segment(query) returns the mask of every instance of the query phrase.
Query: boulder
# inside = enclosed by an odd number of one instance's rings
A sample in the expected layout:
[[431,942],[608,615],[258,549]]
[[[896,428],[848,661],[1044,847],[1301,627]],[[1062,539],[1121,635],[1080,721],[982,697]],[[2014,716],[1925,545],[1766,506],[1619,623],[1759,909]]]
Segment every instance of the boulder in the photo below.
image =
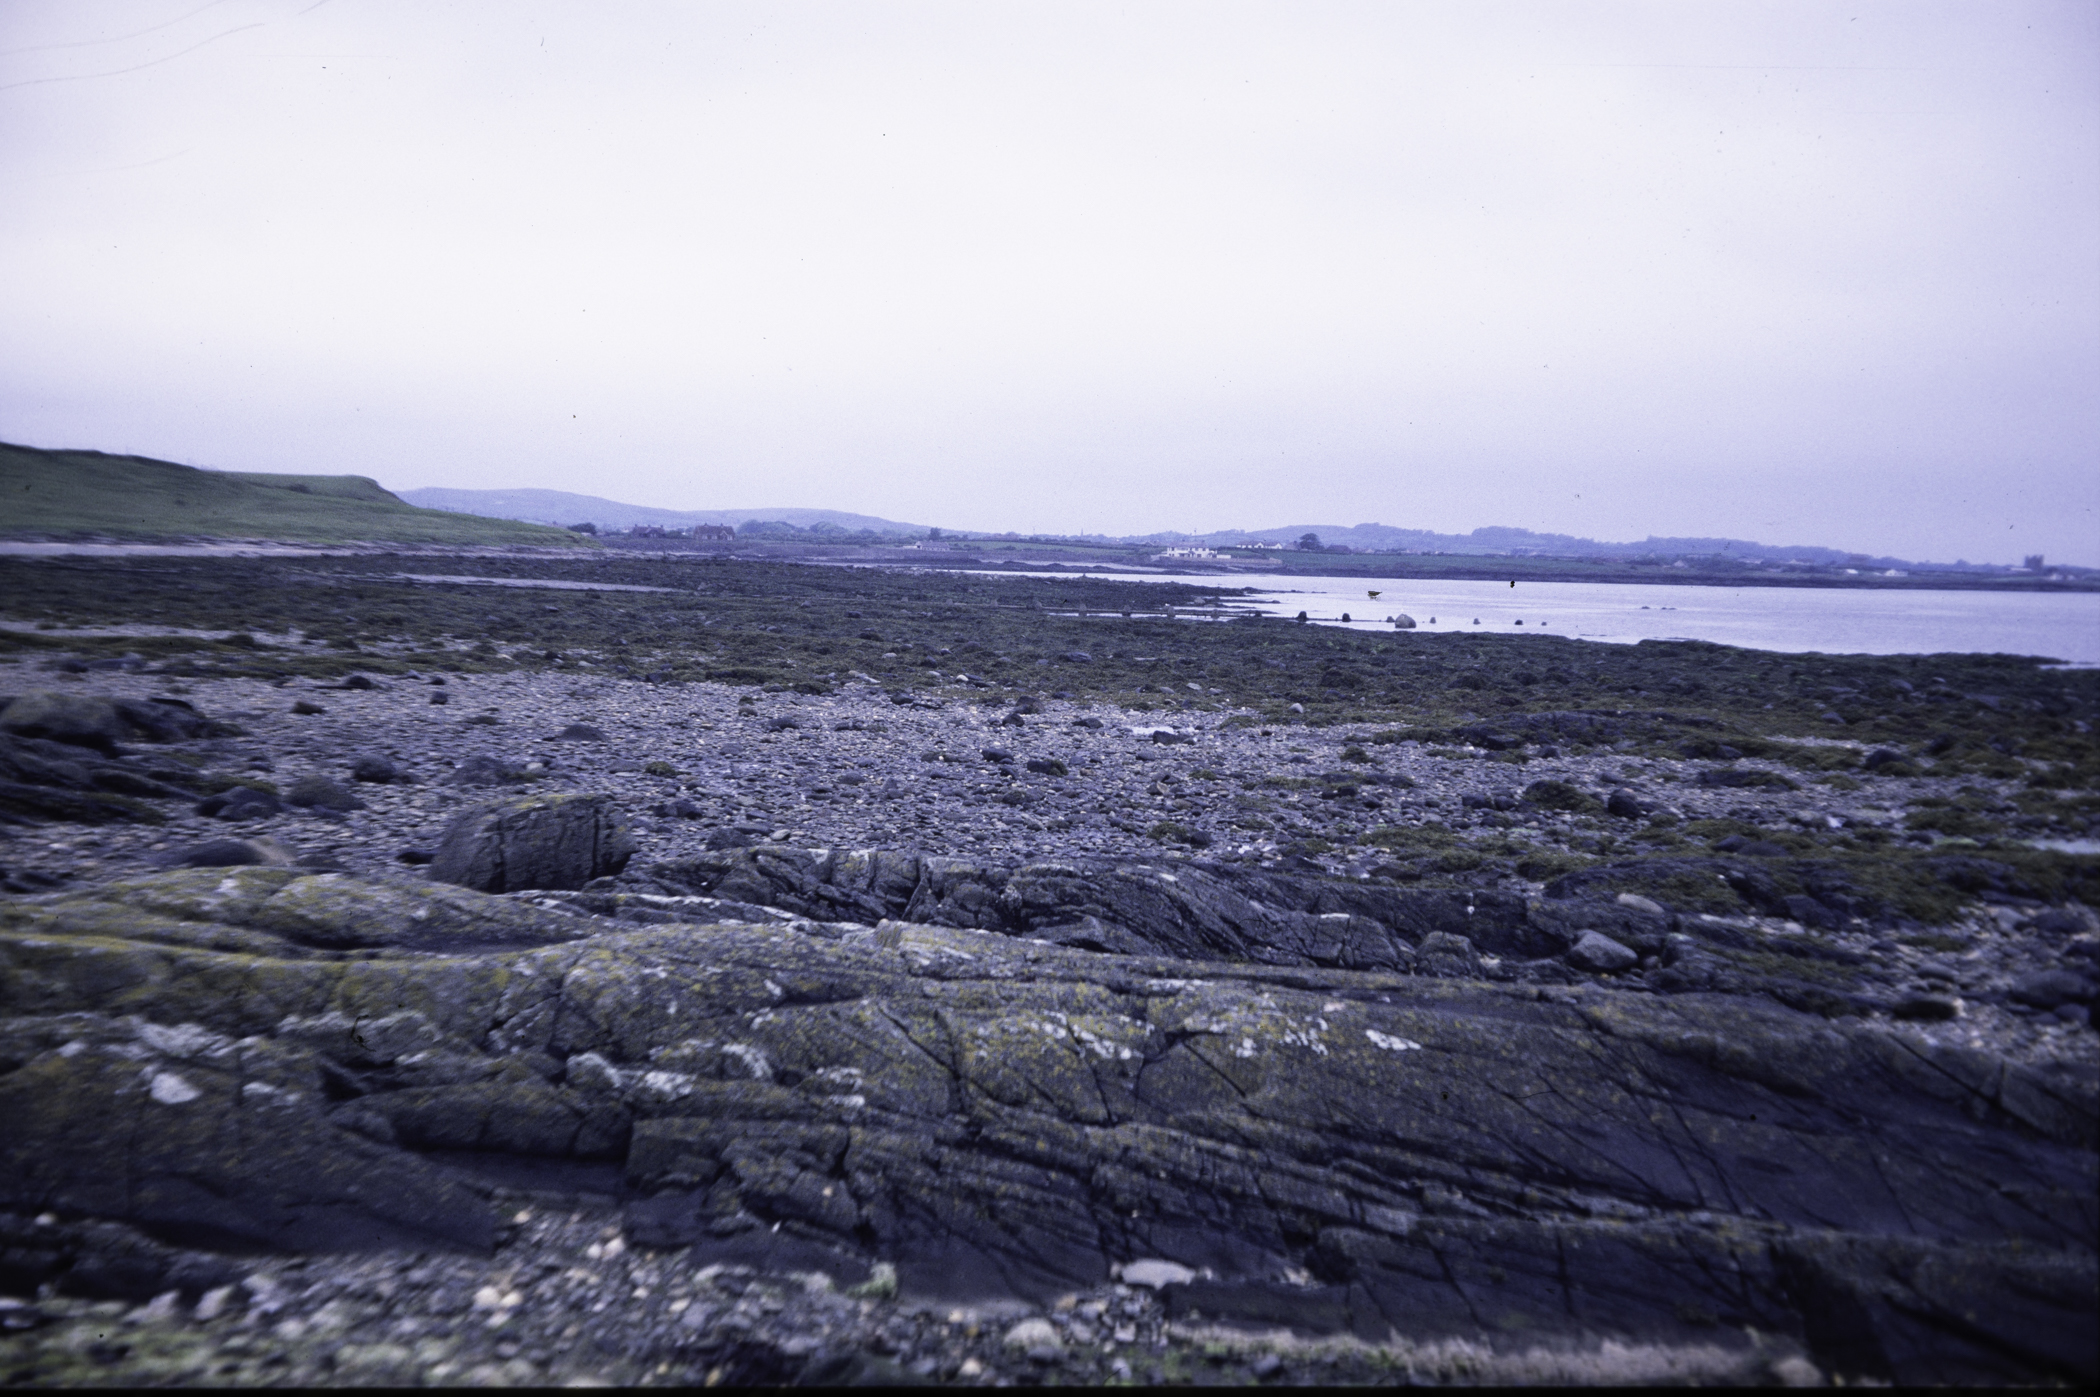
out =
[[18,697],[0,711],[0,730],[23,737],[37,738],[109,752],[131,737],[133,730],[112,700],[94,695],[41,692]]
[[139,739],[156,742],[173,742],[213,736],[239,735],[239,730],[198,713],[193,705],[182,699],[170,696],[152,696],[145,699],[116,698],[113,702],[121,718],[132,727]]
[[153,823],[162,817],[137,797],[190,799],[199,780],[195,772],[174,764],[146,765],[107,759],[87,748],[48,740],[0,733],[0,822],[11,823],[40,818],[95,823],[125,820]]
[[1592,929],[1584,933],[1567,953],[1566,958],[1569,963],[1580,969],[1597,973],[1615,973],[1627,970],[1638,964],[1640,957],[1634,950]]
[[399,779],[399,773],[393,762],[381,755],[369,754],[358,758],[353,762],[350,773],[353,780],[361,783],[382,784],[392,783]]
[[513,783],[523,779],[523,773],[513,765],[486,754],[476,754],[459,763],[443,780],[443,784],[463,786],[490,786]]
[[614,810],[611,797],[603,795],[535,795],[488,803],[462,813],[448,825],[429,871],[432,879],[492,893],[521,889],[578,889],[593,879],[622,871],[636,848],[630,831]]
[[282,813],[284,807],[277,794],[250,786],[239,785],[205,798],[194,807],[194,813],[226,820],[241,820],[270,817]]
[[169,867],[204,868],[266,865],[287,866],[292,861],[289,852],[272,840],[263,839],[247,840],[220,838],[206,841],[170,852],[164,860]]
[[321,775],[307,775],[296,780],[284,794],[284,803],[294,807],[319,809],[339,812],[365,808],[365,802],[339,783]]
[[1607,808],[1594,797],[1565,781],[1545,779],[1532,782],[1523,792],[1523,801],[1548,809],[1574,813],[1598,813]]
[[1416,948],[1416,966],[1421,973],[1448,978],[1477,978],[1481,970],[1477,948],[1470,938],[1446,932],[1435,932],[1424,938]]
[[1528,923],[1559,943],[1550,950],[1541,950],[1538,954],[1560,954],[1578,944],[1588,933],[1598,933],[1641,954],[1660,954],[1672,929],[1672,919],[1648,898],[1638,898],[1633,903],[1620,898],[1606,900],[1589,898],[1558,900],[1548,898],[1529,906]]

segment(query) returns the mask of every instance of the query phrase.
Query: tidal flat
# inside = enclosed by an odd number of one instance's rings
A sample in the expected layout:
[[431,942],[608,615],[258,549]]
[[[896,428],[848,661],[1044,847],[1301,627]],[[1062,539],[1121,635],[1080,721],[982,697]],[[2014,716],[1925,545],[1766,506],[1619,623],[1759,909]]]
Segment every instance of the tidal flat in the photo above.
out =
[[[1784,655],[1684,641],[1609,646],[1542,634],[1365,633],[1229,614],[1225,588],[692,559],[0,559],[0,1111],[6,1115],[0,1365],[16,1382],[1537,1382],[2093,1382],[2100,945],[2100,674],[2010,655]],[[590,812],[582,853],[527,826],[561,809]]]

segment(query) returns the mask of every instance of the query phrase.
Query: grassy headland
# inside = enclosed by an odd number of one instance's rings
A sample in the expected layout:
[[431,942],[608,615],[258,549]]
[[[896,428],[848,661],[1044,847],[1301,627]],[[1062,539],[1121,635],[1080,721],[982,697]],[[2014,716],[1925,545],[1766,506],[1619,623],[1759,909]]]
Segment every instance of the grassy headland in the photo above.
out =
[[426,545],[588,547],[591,541],[562,529],[408,506],[367,477],[217,472],[152,459],[87,451],[58,451],[0,444],[0,538],[70,541],[94,539],[134,542],[210,539],[268,540],[321,544],[382,543]]

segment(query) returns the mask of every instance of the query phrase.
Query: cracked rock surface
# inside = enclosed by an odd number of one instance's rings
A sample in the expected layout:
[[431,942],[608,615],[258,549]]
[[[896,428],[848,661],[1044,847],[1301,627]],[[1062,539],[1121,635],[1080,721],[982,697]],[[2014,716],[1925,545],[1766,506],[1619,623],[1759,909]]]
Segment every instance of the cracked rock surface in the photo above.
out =
[[[1638,994],[1182,954],[1111,954],[974,928],[882,921],[689,922],[624,923],[555,899],[245,867],[172,872],[7,907],[0,1112],[10,1123],[0,1187],[17,1220],[9,1266],[78,1295],[60,1244],[37,1250],[35,1219],[92,1219],[174,1251],[140,1261],[167,1324],[196,1319],[210,1282],[241,1252],[462,1257],[428,1274],[494,1258],[518,1284],[520,1198],[592,1219],[656,1279],[583,1288],[579,1301],[537,1307],[499,1286],[476,1335],[546,1356],[534,1378],[567,1372],[551,1332],[671,1286],[688,1304],[624,1332],[616,1363],[701,1376],[763,1325],[698,1276],[816,1274],[804,1297],[870,1286],[874,1309],[836,1297],[799,1349],[774,1332],[775,1378],[883,1356],[865,1332],[875,1313],[1065,1313],[1059,1337],[987,1351],[975,1375],[1160,1357],[1106,1322],[1069,1342],[1079,1296],[1107,1306],[1128,1264],[1174,1262],[1155,1325],[1225,1324],[1373,1346],[1355,1354],[1518,1336],[1539,1352],[1601,1332],[1678,1355],[1712,1347],[1732,1364],[1785,1362],[1744,1335],[1782,1335],[1824,1369],[1908,1380],[2081,1380],[2090,1373],[2097,1195],[2091,1071],[1937,1043],[1899,1027],[1823,1021],[1752,996]],[[312,1333],[402,1321],[345,1298]],[[962,1377],[963,1349],[913,1331],[908,1347]],[[296,1365],[320,1359],[280,1319],[263,1335]]]

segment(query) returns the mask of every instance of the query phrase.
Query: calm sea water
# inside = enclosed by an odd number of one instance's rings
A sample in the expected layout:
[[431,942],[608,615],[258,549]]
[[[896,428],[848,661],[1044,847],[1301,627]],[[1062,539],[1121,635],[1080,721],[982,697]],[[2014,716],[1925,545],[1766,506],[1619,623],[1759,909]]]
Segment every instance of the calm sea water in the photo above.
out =
[[1252,587],[1252,610],[1291,617],[1303,609],[1316,623],[1391,632],[1390,616],[1412,615],[1421,631],[1468,631],[1558,635],[1615,643],[1682,637],[1779,652],[1847,654],[1992,653],[2039,656],[2085,666],[2100,665],[2100,594],[1948,590],[1682,586],[1635,584],[1470,581],[1382,582],[1375,579],[1267,575],[1092,574],[1134,581],[1176,581],[1203,587]]

